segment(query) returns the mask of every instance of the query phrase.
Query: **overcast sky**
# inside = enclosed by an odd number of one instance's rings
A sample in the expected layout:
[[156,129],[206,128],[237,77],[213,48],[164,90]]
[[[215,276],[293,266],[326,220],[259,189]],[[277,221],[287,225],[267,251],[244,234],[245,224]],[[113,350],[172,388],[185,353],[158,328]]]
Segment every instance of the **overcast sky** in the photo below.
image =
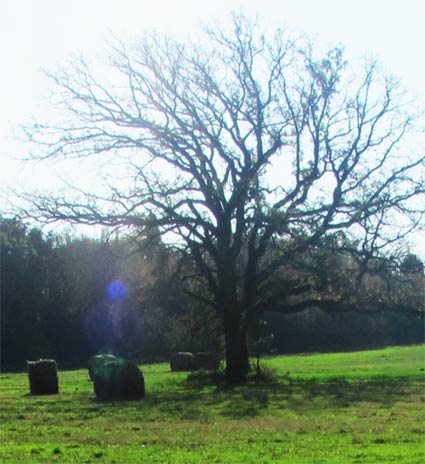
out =
[[416,93],[419,101],[425,101],[425,62],[424,58],[425,36],[425,0],[175,0],[0,0],[0,52],[2,68],[0,75],[0,186],[23,185],[46,187],[61,169],[59,165],[38,167],[19,162],[15,158],[25,151],[25,146],[17,142],[14,134],[18,125],[33,116],[41,120],[46,103],[42,98],[48,92],[48,84],[41,71],[44,68],[51,69],[76,54],[82,53],[89,56],[101,56],[107,40],[113,35],[126,40],[132,40],[145,31],[154,29],[177,36],[194,36],[200,24],[228,17],[230,10],[242,11],[250,15],[257,14],[265,26],[287,25],[317,36],[318,43],[342,43],[346,48],[347,58],[355,58],[365,54],[372,54],[379,58],[384,67],[398,76],[404,85]]

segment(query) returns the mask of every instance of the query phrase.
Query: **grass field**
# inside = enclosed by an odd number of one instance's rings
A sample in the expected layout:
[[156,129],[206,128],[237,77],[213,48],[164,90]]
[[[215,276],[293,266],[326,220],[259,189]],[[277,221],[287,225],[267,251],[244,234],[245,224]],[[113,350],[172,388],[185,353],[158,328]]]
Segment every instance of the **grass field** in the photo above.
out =
[[421,464],[425,462],[424,345],[363,352],[279,357],[263,361],[269,370],[276,369],[270,381],[229,388],[213,382],[204,374],[191,375],[170,372],[167,364],[141,366],[145,376],[147,398],[138,402],[105,403],[97,402],[86,370],[59,371],[60,395],[30,397],[27,374],[0,374],[0,463],[32,463],[228,463],[259,464],[263,463],[318,464],[378,463]]

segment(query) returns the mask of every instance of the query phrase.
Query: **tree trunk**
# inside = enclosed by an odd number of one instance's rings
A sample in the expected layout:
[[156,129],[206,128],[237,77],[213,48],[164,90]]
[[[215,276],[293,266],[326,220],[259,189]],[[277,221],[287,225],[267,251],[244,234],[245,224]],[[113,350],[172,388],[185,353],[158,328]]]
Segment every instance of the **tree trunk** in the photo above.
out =
[[238,384],[245,383],[249,368],[249,360],[246,336],[246,329],[241,324],[240,317],[235,317],[224,321],[225,340],[226,362],[226,368],[225,372],[226,378],[226,382],[230,384]]

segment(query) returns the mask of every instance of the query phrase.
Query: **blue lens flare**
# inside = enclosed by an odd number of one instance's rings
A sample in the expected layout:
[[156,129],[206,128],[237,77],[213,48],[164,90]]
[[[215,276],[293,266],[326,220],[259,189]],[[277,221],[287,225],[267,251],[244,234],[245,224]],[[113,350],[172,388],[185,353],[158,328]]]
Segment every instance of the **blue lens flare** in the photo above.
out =
[[112,280],[107,287],[106,292],[107,297],[110,301],[115,302],[123,300],[127,294],[128,288],[126,284],[119,280]]

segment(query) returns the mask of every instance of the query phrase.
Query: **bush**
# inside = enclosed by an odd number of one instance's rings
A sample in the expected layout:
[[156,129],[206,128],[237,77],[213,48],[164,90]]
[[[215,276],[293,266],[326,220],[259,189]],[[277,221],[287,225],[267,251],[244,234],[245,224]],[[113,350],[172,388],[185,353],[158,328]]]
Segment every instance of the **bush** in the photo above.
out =
[[143,374],[137,366],[130,361],[118,358],[116,358],[105,362],[98,368],[93,371],[94,392],[99,400],[107,401],[110,400],[134,400],[143,398],[145,395],[145,386]]
[[[263,365],[249,376],[249,380],[251,378],[257,382],[266,383],[276,384],[279,382],[279,378],[277,370],[268,366]],[[289,371],[285,376],[285,380],[289,380]]]
[[99,355],[93,356],[89,361],[88,367],[89,375],[90,379],[93,381],[94,373],[97,369],[101,368],[105,363],[116,360],[118,358],[113,355],[109,354],[101,354]]
[[45,359],[41,359],[37,361],[27,361],[29,381],[31,394],[35,395],[50,394],[57,394],[59,390],[56,360]]
[[196,359],[193,353],[187,352],[179,352],[171,356],[170,362],[170,367],[171,371],[192,371],[196,369]]
[[198,369],[206,370],[210,371],[214,371],[218,370],[220,364],[220,360],[215,354],[207,352],[200,352],[195,354],[195,368]]
[[225,386],[225,373],[224,369],[220,368],[218,370],[214,371],[201,370],[192,372],[187,376],[186,383],[187,387],[195,389],[201,389],[208,386],[223,387]]

